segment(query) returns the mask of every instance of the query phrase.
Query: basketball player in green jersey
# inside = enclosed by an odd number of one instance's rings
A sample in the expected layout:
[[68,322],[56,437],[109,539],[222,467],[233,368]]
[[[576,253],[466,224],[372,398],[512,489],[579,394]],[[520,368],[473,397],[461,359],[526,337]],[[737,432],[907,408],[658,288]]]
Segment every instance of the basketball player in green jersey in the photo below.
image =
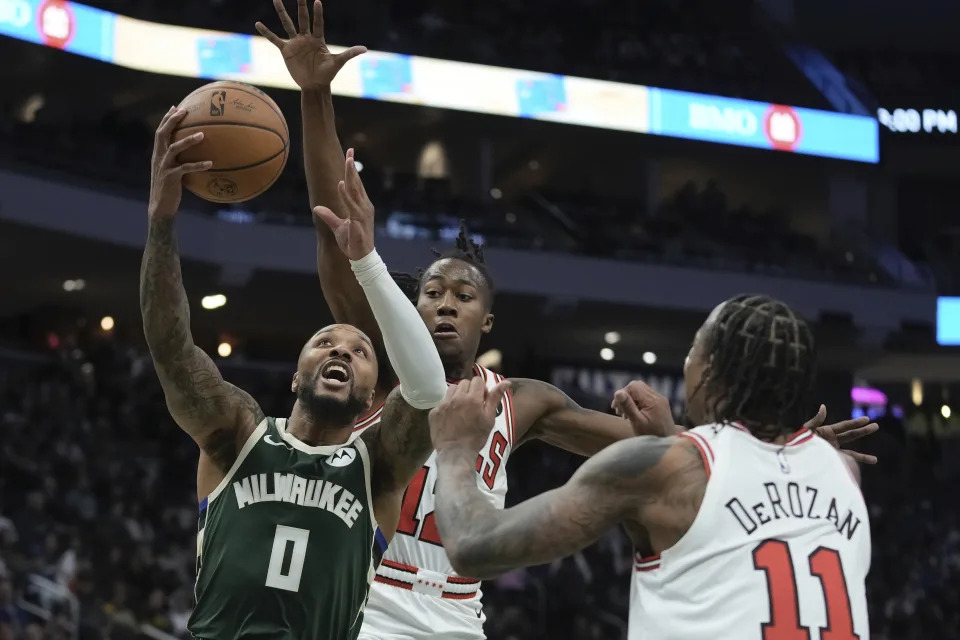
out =
[[371,580],[388,541],[396,529],[403,491],[432,451],[426,412],[442,400],[446,387],[443,367],[421,318],[390,276],[373,247],[373,208],[351,163],[342,183],[342,219],[331,213],[330,225],[370,305],[401,386],[388,397],[381,424],[348,443],[358,416],[372,406],[378,368],[375,350],[366,334],[349,325],[333,325],[316,332],[301,349],[291,388],[298,398],[288,419],[267,418],[251,395],[224,381],[212,359],[193,342],[174,226],[181,198],[183,174],[210,169],[211,162],[179,163],[177,155],[201,141],[202,132],[172,144],[172,133],[186,112],[171,107],[157,130],[152,166],[148,235],[141,268],[140,299],[145,334],[171,417],[201,447],[196,486],[199,503],[197,604],[188,626],[195,638],[218,640],[238,638],[337,640],[357,638]]

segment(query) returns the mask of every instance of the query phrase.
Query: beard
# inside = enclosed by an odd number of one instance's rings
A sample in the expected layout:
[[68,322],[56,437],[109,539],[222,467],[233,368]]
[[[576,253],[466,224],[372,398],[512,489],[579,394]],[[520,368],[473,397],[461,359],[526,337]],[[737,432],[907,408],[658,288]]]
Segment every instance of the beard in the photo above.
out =
[[308,413],[319,422],[335,425],[340,425],[355,421],[360,415],[364,408],[364,400],[354,395],[354,385],[351,379],[348,396],[344,398],[334,397],[318,394],[316,388],[319,377],[319,371],[307,384],[298,386],[297,397]]

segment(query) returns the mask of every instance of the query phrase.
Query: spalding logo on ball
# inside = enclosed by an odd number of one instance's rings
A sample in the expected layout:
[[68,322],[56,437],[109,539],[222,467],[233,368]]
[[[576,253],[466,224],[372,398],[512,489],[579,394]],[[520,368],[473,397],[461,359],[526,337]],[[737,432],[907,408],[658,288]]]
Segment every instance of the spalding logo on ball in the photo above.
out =
[[209,171],[187,174],[184,178],[184,186],[198,197],[214,202],[243,202],[263,193],[278,179],[287,161],[289,150],[289,131],[285,118],[274,101],[262,91],[250,85],[232,81],[221,81],[208,84],[189,94],[179,105],[188,112],[173,135],[176,141],[199,131],[205,133],[202,142],[180,154],[179,162],[213,161],[213,166]]

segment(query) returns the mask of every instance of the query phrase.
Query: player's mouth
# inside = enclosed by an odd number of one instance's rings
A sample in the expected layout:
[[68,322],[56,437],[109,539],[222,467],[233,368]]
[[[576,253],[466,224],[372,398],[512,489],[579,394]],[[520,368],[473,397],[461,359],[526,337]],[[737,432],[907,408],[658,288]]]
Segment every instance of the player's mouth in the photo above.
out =
[[332,389],[339,389],[347,386],[352,378],[353,374],[351,367],[343,361],[338,359],[331,359],[320,368],[320,378],[325,386]]
[[459,334],[456,328],[452,323],[443,321],[438,323],[435,327],[432,334],[435,339],[444,340],[459,338]]

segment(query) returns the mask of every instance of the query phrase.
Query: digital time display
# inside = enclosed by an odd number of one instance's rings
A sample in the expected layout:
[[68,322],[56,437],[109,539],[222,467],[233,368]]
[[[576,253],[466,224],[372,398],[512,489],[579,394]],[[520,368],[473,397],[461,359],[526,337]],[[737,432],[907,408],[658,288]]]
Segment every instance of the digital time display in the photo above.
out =
[[919,109],[909,108],[905,109],[897,108],[891,111],[881,107],[878,111],[878,122],[893,132],[903,133],[958,134],[958,122],[956,110],[929,109],[931,108]]

